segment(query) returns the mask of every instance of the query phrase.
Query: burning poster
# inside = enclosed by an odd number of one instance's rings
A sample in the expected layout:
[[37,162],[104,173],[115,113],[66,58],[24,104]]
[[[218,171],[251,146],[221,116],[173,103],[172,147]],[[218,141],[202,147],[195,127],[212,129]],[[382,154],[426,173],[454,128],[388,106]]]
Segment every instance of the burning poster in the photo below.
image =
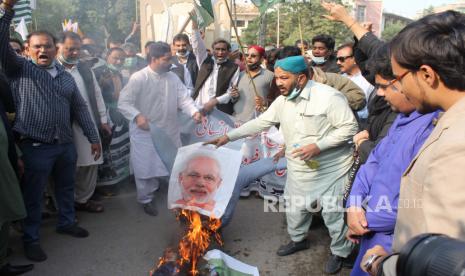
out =
[[212,146],[203,146],[200,142],[186,147],[179,148],[174,164],[169,182],[168,201],[168,209],[178,208],[196,211],[206,216],[217,218],[221,218],[231,197],[239,170],[242,158],[242,154],[238,151],[233,150],[222,147],[217,149]]

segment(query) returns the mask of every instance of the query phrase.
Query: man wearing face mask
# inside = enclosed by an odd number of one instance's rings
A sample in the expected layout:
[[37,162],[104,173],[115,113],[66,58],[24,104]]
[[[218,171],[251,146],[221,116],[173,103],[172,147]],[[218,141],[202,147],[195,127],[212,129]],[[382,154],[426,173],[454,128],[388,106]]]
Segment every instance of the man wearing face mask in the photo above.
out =
[[124,51],[126,55],[125,62],[124,60],[123,68],[122,72],[126,82],[132,74],[146,67],[147,66],[147,62],[142,58],[137,55],[137,49],[136,45],[130,42],[125,42],[121,47]]
[[117,192],[117,184],[126,179],[129,175],[129,155],[130,147],[128,122],[118,110],[117,104],[120,92],[124,85],[121,71],[125,58],[125,52],[120,48],[113,48],[108,50],[107,55],[107,64],[94,69],[95,76],[100,86],[102,94],[107,110],[109,123],[112,128],[111,136],[103,140],[103,155],[104,163],[99,165],[98,176],[97,191],[104,196],[114,196]]
[[176,51],[176,55],[172,57],[172,65],[171,71],[176,74],[188,89],[190,93],[189,95],[193,95],[196,80],[198,72],[198,67],[196,57],[193,53],[189,51],[190,45],[189,41],[189,37],[185,34],[177,34],[173,39],[173,47]]
[[[100,88],[90,66],[79,60],[82,42],[80,37],[76,33],[70,32],[64,32],[59,39],[59,45],[58,62],[64,66],[66,71],[72,75],[76,83],[81,95],[86,102],[89,112],[92,116],[95,129],[100,129],[106,132],[107,135],[111,135],[111,129],[108,124],[105,105]],[[96,202],[90,200],[95,190],[97,182],[98,165],[103,163],[102,156],[96,161],[87,150],[89,144],[84,135],[81,127],[74,122],[73,125],[73,138],[78,154],[76,174],[75,199],[75,206],[77,210],[92,212],[103,212],[103,206]]]
[[[322,215],[327,226],[332,240],[330,245],[332,254],[325,267],[325,273],[333,273],[340,269],[342,259],[347,257],[352,251],[352,244],[344,238],[347,228],[343,219],[343,212],[337,208],[335,198],[342,196],[344,184],[349,170],[352,164],[352,150],[348,142],[356,132],[358,128],[356,120],[343,94],[329,86],[315,82],[309,79],[307,65],[303,56],[292,56],[276,62],[275,67],[276,84],[280,90],[281,94],[261,116],[231,131],[228,134],[207,143],[220,146],[232,141],[258,133],[265,130],[274,125],[279,124],[286,144],[286,153],[288,173],[284,195],[290,208],[286,208],[287,228],[291,239],[289,243],[280,247],[276,253],[280,256],[285,256],[308,248],[307,235],[312,220],[311,205],[317,201],[323,206]],[[319,164],[316,166],[309,165],[309,162]]]
[[133,74],[129,82],[121,92],[121,96],[118,102],[118,107],[120,111],[130,123],[131,161],[133,166],[137,190],[137,201],[143,205],[144,212],[155,217],[158,213],[154,199],[154,193],[159,187],[158,177],[168,176],[169,172],[161,160],[153,144],[150,129],[150,123],[154,123],[166,133],[178,147],[181,146],[180,131],[177,119],[178,108],[193,118],[196,122],[200,122],[201,116],[192,99],[188,94],[186,88],[175,74],[169,71],[171,66],[171,53],[170,46],[163,42],[157,42],[151,45],[147,58],[149,66]]
[[336,62],[336,60],[333,54],[334,49],[335,45],[335,40],[330,36],[325,34],[321,34],[312,38],[312,50],[309,54],[312,61],[312,65],[321,69],[325,72],[337,73],[341,72]]
[[[209,112],[216,107],[220,110],[228,114],[232,115],[234,111],[233,106],[232,97],[237,97],[237,91],[233,93],[232,89],[237,83],[239,76],[239,70],[238,65],[228,59],[231,48],[230,44],[225,39],[217,39],[212,45],[213,56],[209,55],[202,39],[195,19],[191,21],[193,30],[192,43],[193,51],[196,57],[199,70],[194,90],[193,97],[197,106],[204,112]],[[191,17],[196,17],[192,13]]]
[[45,261],[47,256],[40,246],[41,203],[42,198],[49,176],[54,177],[55,187],[55,195],[57,199],[59,216],[56,230],[59,234],[64,234],[79,238],[83,238],[89,235],[88,231],[78,226],[75,221],[74,195],[75,172],[77,155],[73,141],[72,120],[76,121],[81,127],[91,146],[85,150],[90,151],[96,161],[100,156],[101,150],[99,137],[85,103],[72,76],[59,64],[55,62],[56,52],[55,37],[46,31],[37,31],[28,35],[26,49],[30,58],[29,60],[17,55],[9,45],[9,29],[14,13],[13,9],[17,0],[4,0],[0,6],[0,63],[10,81],[16,109],[16,116],[13,128],[20,138],[20,147],[25,168],[24,174],[21,180],[21,184],[27,215],[23,223],[23,240],[26,257],[34,261]]

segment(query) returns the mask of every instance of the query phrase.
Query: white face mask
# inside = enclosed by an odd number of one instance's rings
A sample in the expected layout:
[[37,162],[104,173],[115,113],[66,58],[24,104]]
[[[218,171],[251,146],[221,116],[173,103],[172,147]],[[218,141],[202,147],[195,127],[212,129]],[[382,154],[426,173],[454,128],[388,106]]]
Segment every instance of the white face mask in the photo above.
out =
[[221,64],[227,61],[227,58],[222,59],[218,59],[214,57],[213,58],[214,62],[217,64]]
[[183,54],[182,54],[178,52],[176,52],[176,56],[183,58],[189,57],[188,56],[190,52],[188,51],[187,51]]
[[306,53],[315,64],[320,65],[324,63],[325,63],[326,60],[325,57],[315,57],[312,52],[312,50],[308,50]]

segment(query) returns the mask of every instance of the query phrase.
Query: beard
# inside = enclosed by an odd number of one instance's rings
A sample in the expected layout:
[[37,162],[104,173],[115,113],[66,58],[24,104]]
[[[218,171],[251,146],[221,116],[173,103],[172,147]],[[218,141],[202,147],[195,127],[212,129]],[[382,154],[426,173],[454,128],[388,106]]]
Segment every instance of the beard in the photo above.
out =
[[291,86],[287,91],[281,92],[281,88],[282,87],[278,87],[279,90],[280,88],[280,91],[281,95],[286,96],[290,95],[294,90],[295,89],[299,89],[297,80],[295,80]]
[[[418,105],[415,106],[418,113],[423,114],[427,114],[436,111],[438,108],[428,103],[426,93],[423,86],[420,84],[417,78],[415,78],[415,81],[418,87],[419,93],[421,97],[422,98],[418,99]],[[408,100],[408,95],[407,98]]]
[[261,63],[259,62],[251,64],[247,64],[248,69],[254,71],[258,69],[260,67]]

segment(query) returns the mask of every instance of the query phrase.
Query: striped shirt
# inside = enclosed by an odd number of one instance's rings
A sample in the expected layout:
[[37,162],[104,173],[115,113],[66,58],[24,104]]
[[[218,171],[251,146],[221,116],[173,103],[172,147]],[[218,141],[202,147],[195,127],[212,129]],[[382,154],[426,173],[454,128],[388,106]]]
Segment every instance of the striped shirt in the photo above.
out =
[[94,144],[99,142],[99,137],[92,120],[85,102],[81,96],[73,78],[59,63],[55,64],[57,73],[54,77],[46,70],[36,65],[30,61],[17,55],[9,45],[9,28],[14,12],[0,8],[0,63],[10,81],[11,88],[16,106],[16,117],[13,129],[23,137],[45,143],[73,143],[72,121],[75,120],[83,130],[90,143]]

